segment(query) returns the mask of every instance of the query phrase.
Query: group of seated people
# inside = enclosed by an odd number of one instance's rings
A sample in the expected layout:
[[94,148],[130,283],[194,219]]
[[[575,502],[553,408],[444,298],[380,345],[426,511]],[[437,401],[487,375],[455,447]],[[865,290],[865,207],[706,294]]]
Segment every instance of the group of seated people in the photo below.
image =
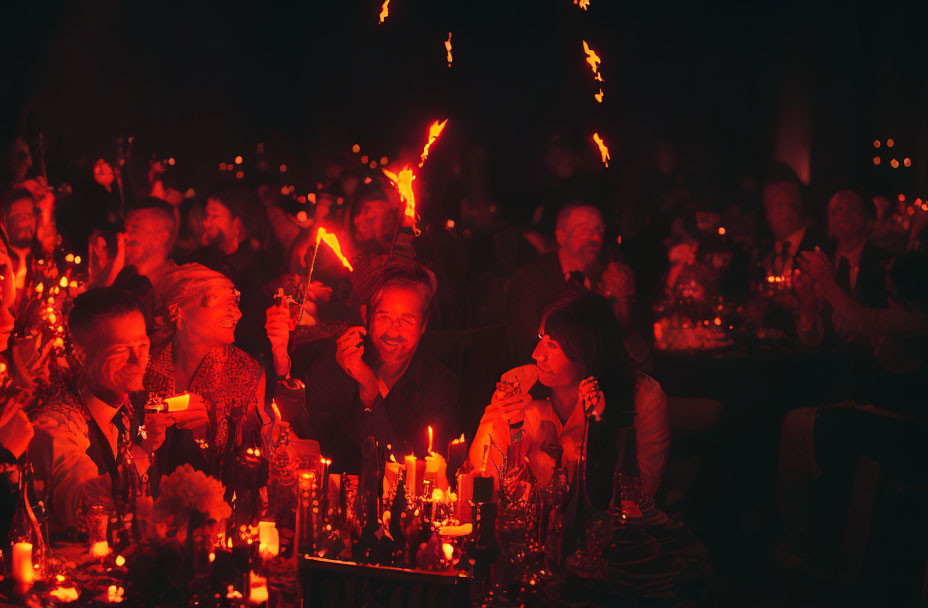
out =
[[[221,480],[231,479],[240,450],[261,445],[260,429],[278,422],[277,391],[303,390],[303,406],[283,410],[283,420],[299,438],[316,440],[337,471],[358,472],[364,439],[371,436],[398,455],[427,453],[426,426],[440,446],[463,433],[471,441],[470,464],[498,477],[513,425],[521,425],[527,438],[520,448],[535,479],[543,485],[552,478],[555,462],[545,445],[560,444],[568,480],[576,479],[577,462],[590,461],[590,496],[600,507],[608,504],[616,452],[614,435],[585,436],[589,416],[614,425],[634,423],[642,495],[655,498],[669,457],[674,402],[641,367],[647,367],[650,341],[636,314],[634,258],[618,259],[607,245],[608,228],[598,205],[572,200],[557,210],[552,246],[514,273],[507,289],[506,324],[498,339],[515,369],[501,374],[501,384],[516,382],[519,390],[503,395],[492,386],[472,387],[490,399],[476,427],[466,428],[461,379],[422,344],[446,287],[410,245],[410,235],[398,225],[396,201],[374,185],[362,184],[349,219],[351,237],[345,239],[355,269],[349,274],[311,248],[318,226],[333,225],[328,206],[317,206],[317,219],[306,224],[280,217],[281,207],[267,207],[287,269],[304,273],[318,255],[323,281],[299,287],[298,294],[268,294],[264,259],[251,247],[245,205],[233,191],[217,190],[191,218],[182,218],[181,205],[146,196],[128,208],[120,233],[90,235],[86,285],[60,284],[74,296],[66,312],[66,348],[55,348],[36,314],[60,276],[43,274],[60,257],[51,204],[25,188],[12,189],[3,200],[1,332],[4,376],[0,439],[8,461],[29,454],[57,530],[79,529],[88,507],[125,500],[131,488],[143,483],[156,493],[160,477],[187,463]],[[924,347],[928,324],[924,253],[898,254],[890,267],[869,238],[875,215],[871,202],[852,190],[839,190],[828,203],[829,231],[836,245],[817,238],[804,217],[799,182],[774,178],[763,189],[764,212],[773,240],[756,258],[765,276],[790,277],[791,288],[766,303],[764,316],[785,309],[793,335],[804,345],[840,344],[869,349],[881,372],[855,403],[832,408],[796,409],[783,422],[778,489],[788,538],[798,543],[807,527],[804,488],[820,474],[829,455],[820,442],[820,428],[828,424],[831,448],[839,444],[844,465],[873,447],[868,441],[877,427],[888,445],[910,419],[925,421],[916,399],[924,391]],[[185,410],[157,414],[144,408],[149,395],[172,396],[190,394]],[[175,254],[184,220],[195,224],[197,240],[182,257]],[[585,394],[592,385],[594,409]]]

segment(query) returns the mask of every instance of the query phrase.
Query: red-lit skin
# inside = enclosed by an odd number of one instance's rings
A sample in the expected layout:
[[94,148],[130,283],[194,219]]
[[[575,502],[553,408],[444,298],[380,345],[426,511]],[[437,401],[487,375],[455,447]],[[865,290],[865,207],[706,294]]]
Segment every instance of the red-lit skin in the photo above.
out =
[[37,220],[34,202],[30,199],[23,198],[12,202],[4,218],[4,226],[13,248],[22,250],[30,247],[37,231]]
[[88,344],[76,346],[78,357],[84,361],[82,366],[84,379],[91,393],[106,403],[114,406],[123,403],[130,391],[142,390],[143,375],[149,360],[149,342],[144,318],[140,312],[130,312],[123,315],[104,317],[94,328]]
[[115,175],[113,169],[103,158],[99,158],[95,163],[93,169],[93,175],[94,179],[100,186],[104,187],[107,191],[111,191],[115,179]]
[[157,213],[147,209],[137,209],[128,211],[126,218],[125,259],[126,265],[134,266],[139,274],[143,276],[148,276],[158,269],[162,268],[167,262],[173,246],[173,237],[170,225],[163,221]]
[[604,240],[605,226],[600,213],[595,207],[578,207],[569,213],[562,226],[557,227],[556,237],[559,248],[558,254],[564,273],[576,270],[587,272],[595,261],[600,252]]
[[374,241],[390,243],[396,220],[396,209],[389,201],[366,201],[359,210],[354,219],[354,241],[359,244]]
[[235,327],[242,316],[238,306],[239,296],[230,280],[217,281],[203,297],[187,304],[179,309],[173,341],[173,353],[175,361],[175,385],[178,392],[182,392],[186,388],[200,364],[210,350],[216,347],[233,344]]
[[538,381],[552,390],[552,404],[560,419],[566,422],[577,403],[577,397],[580,383],[586,374],[585,365],[569,358],[560,347],[559,343],[545,333],[545,322],[543,318],[539,331],[540,339],[532,354],[538,371]]
[[763,199],[767,223],[777,241],[782,241],[798,231],[804,226],[804,220],[801,201],[801,194],[797,185],[789,182],[774,182],[766,186],[763,193]]
[[209,198],[205,207],[202,225],[204,231],[202,236],[203,244],[210,245],[216,245],[225,255],[230,255],[238,249],[243,228],[241,219],[233,215],[231,211],[216,198]]
[[391,388],[402,375],[409,363],[427,326],[428,318],[428,300],[425,287],[417,285],[389,284],[373,298],[370,313],[370,341],[377,352],[380,364],[375,372],[362,358],[364,351],[363,337],[369,334],[364,327],[353,327],[340,337],[337,343],[337,359],[342,368],[361,385],[361,399],[367,406],[371,405],[379,392],[378,379]]
[[838,240],[838,253],[853,251],[865,242],[872,223],[866,216],[862,199],[855,194],[839,192],[830,199],[828,204],[829,234]]
[[0,280],[0,352],[7,350],[9,338],[14,328],[14,317],[10,310],[10,308],[14,302],[16,293],[13,272],[13,265],[8,253],[2,243],[0,243],[0,275],[2,275],[2,280]]

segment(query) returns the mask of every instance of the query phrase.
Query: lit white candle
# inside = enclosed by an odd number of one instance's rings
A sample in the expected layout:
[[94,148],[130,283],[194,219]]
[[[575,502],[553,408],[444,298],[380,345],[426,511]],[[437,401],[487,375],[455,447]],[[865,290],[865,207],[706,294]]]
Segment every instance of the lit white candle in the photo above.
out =
[[12,564],[11,571],[13,579],[18,583],[25,584],[31,584],[35,578],[35,571],[32,561],[33,544],[26,542],[20,542],[14,544],[12,548]]

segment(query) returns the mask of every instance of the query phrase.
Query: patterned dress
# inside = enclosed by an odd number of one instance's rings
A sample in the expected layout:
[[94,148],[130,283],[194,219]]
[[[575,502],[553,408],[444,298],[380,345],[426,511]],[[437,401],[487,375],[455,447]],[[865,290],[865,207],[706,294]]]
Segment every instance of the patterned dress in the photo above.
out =
[[[209,427],[204,441],[196,442],[191,431],[172,427],[168,429],[168,438],[158,454],[160,474],[167,474],[182,464],[188,463],[214,477],[221,478],[223,456],[242,443],[242,437],[253,429],[256,421],[254,414],[259,396],[257,392],[261,376],[260,365],[250,356],[232,344],[213,348],[203,360],[189,383],[187,392],[201,396],[206,402],[209,418]],[[176,395],[171,341],[152,355],[144,379],[145,390],[164,397]]]

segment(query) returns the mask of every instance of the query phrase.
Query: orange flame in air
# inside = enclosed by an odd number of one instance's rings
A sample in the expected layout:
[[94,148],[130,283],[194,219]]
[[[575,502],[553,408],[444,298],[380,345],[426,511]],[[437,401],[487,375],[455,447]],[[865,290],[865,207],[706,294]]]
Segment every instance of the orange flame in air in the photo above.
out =
[[430,126],[429,131],[428,139],[423,149],[420,159],[419,167],[422,167],[428,156],[430,148],[433,143],[441,134],[448,120],[448,118],[441,122],[436,121]]
[[275,422],[280,422],[282,419],[282,415],[279,408],[276,403],[273,399],[271,405],[275,419]]
[[401,199],[405,204],[405,216],[411,219],[414,233],[417,237],[420,233],[419,229],[416,226],[416,207],[415,196],[412,187],[412,182],[416,177],[413,171],[410,167],[406,166],[397,173],[395,173],[386,169],[382,169],[383,173],[388,177],[397,189]]
[[[414,170],[407,165],[397,173],[391,171],[384,168],[383,172],[390,180],[397,189],[401,199],[405,204],[405,216],[409,218],[415,235],[418,236],[421,232],[416,225],[417,220],[415,195],[411,184],[416,178]],[[429,154],[430,147],[441,134],[448,121],[446,118],[443,122],[435,121],[429,128],[428,140],[423,149],[418,167],[422,167]]]
[[433,429],[430,425],[427,427],[428,433],[429,442],[428,445],[428,451],[431,455],[432,451],[433,445]]
[[379,15],[379,23],[382,24],[389,15],[388,6],[391,0],[385,0],[382,5],[382,9]]
[[588,10],[590,4],[590,0],[574,0],[574,5],[578,5],[581,9],[585,11]]
[[336,235],[327,231],[321,226],[317,234],[316,245],[317,249],[320,243],[321,242],[325,242],[332,250],[345,267],[350,271],[353,271],[353,267],[341,251],[340,245]]
[[466,439],[465,440],[465,436],[462,432],[462,434],[459,438],[453,439],[451,443],[454,444],[458,444],[465,443]]
[[452,34],[450,31],[448,38],[444,43],[447,53],[447,57],[448,66],[451,67],[453,59],[452,54],[452,49],[451,40]]
[[598,133],[593,133],[593,139],[599,148],[604,165],[608,168],[608,162],[611,158],[608,149],[603,140]]
[[599,73],[598,67],[601,62],[600,58],[595,51],[590,48],[586,41],[583,41],[583,45],[584,51],[587,56],[586,61],[590,65],[596,79],[601,81],[602,79]]
[[604,96],[604,94],[602,88],[600,88],[598,93],[594,94],[594,98],[598,103],[602,103]]

